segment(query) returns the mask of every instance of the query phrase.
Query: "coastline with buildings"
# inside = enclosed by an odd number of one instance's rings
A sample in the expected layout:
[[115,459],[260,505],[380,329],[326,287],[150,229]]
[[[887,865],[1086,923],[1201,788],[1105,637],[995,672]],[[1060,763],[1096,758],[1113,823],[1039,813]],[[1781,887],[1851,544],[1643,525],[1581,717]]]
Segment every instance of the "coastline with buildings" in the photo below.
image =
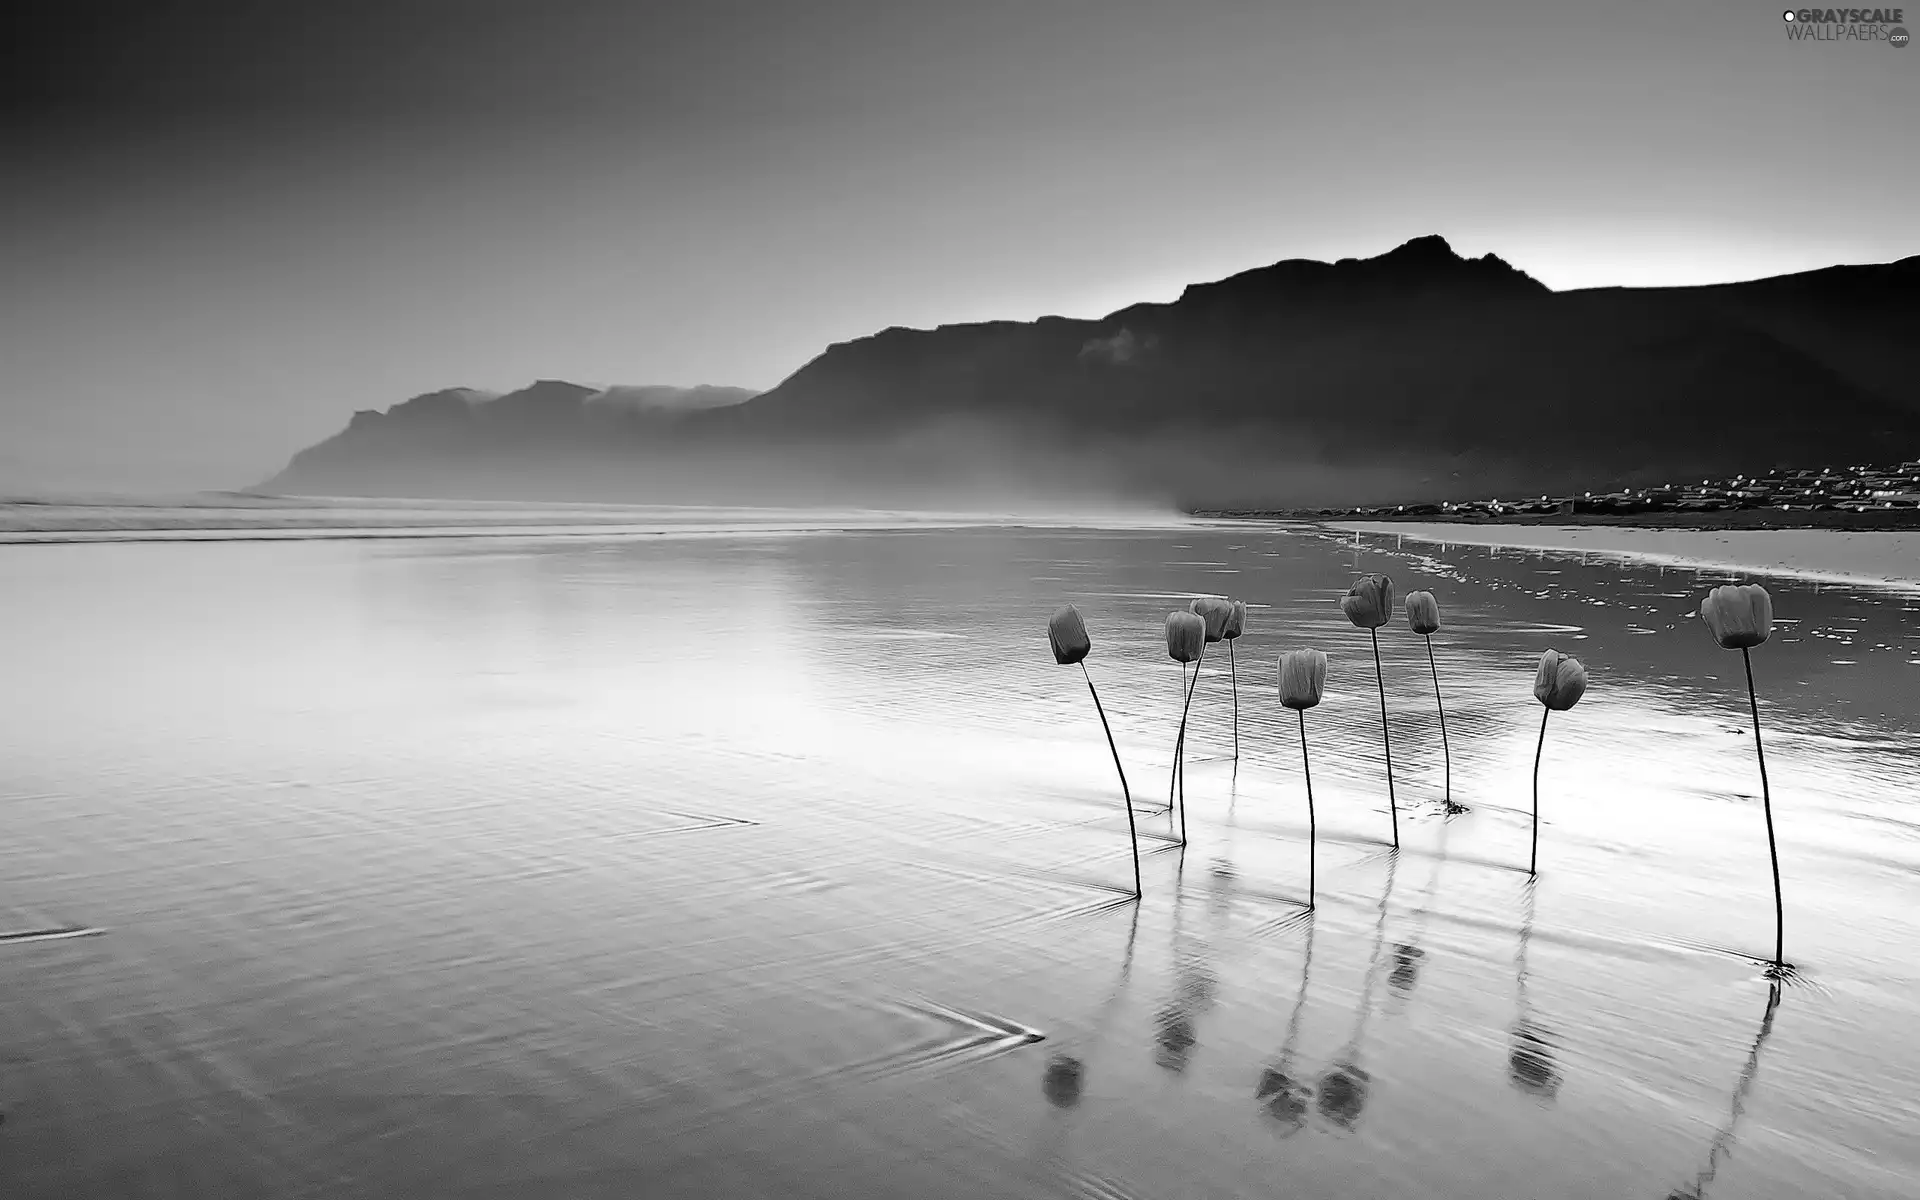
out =
[[1854,465],[1772,471],[1765,473],[1572,495],[1515,496],[1335,509],[1250,510],[1236,509],[1196,511],[1191,515],[1218,518],[1527,525],[1613,525],[1664,528],[1723,529],[1920,529],[1920,459],[1889,466]]
[[1607,559],[1732,574],[1783,577],[1920,594],[1920,460],[1889,467],[1851,466],[1789,471],[1575,496],[1535,496],[1336,510],[1195,513],[1207,517],[1308,521],[1357,537],[1388,537],[1443,546],[1473,546]]

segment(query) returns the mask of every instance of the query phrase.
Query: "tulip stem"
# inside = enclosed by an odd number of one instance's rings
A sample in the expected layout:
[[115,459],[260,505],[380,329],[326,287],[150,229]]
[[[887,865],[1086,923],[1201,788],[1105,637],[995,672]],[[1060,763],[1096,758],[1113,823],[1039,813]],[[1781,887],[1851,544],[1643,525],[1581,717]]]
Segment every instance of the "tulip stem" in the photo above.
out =
[[[1179,822],[1179,843],[1184,846],[1187,840],[1186,834],[1184,794],[1184,741],[1192,697],[1197,688],[1201,665],[1204,660],[1204,645],[1199,659],[1195,662],[1192,682],[1187,686],[1179,733],[1176,743],[1176,754],[1175,773],[1179,786],[1178,818]],[[1170,805],[1172,799],[1170,790]]]
[[[1181,765],[1183,761],[1184,743],[1184,708],[1183,711],[1183,723],[1177,735],[1174,751],[1174,762],[1170,770],[1169,783],[1169,796],[1167,810],[1171,824],[1176,818],[1176,792],[1181,783]],[[1180,688],[1184,705],[1190,695],[1187,675],[1188,663],[1181,663],[1182,676]]]
[[1304,721],[1304,709],[1297,709],[1303,759],[1303,772],[1305,777],[1309,817],[1310,843],[1310,897],[1308,909],[1315,909],[1317,901],[1316,878],[1317,850],[1317,828],[1311,784],[1310,761]]
[[1230,669],[1232,685],[1233,705],[1233,715],[1232,719],[1233,735],[1234,759],[1237,768],[1237,763],[1239,756],[1239,749],[1237,715],[1237,662],[1234,650],[1234,642],[1229,640]]
[[1102,722],[1122,785],[1128,820],[1136,885],[1135,890],[1136,899],[1143,897],[1138,850],[1137,833],[1129,789],[1113,735],[1102,704],[1082,659],[1083,674],[1087,680],[1097,712]]
[[1398,849],[1397,808],[1394,793],[1387,709],[1384,691],[1384,683],[1378,648],[1377,629],[1370,629],[1376,666],[1376,678],[1379,694],[1382,718],[1383,746],[1385,753],[1387,779],[1389,786],[1389,806],[1393,827],[1393,846]]
[[1771,814],[1770,793],[1766,771],[1757,704],[1757,695],[1755,690],[1749,650],[1743,646],[1742,651],[1746,672],[1759,767],[1763,788],[1763,808],[1766,820],[1776,904],[1776,950],[1774,961],[1776,974],[1784,968],[1783,949],[1784,923],[1780,876],[1775,835]]
[[1445,766],[1445,802],[1449,812],[1453,809],[1450,784],[1450,752],[1446,730],[1443,701],[1430,634],[1425,636],[1427,644],[1439,715],[1439,722],[1443,745],[1443,759]]
[[1539,798],[1538,779],[1541,755],[1543,748],[1547,722],[1551,709],[1543,706],[1543,715],[1538,743],[1536,749],[1536,760],[1533,775],[1533,812],[1532,845],[1529,869],[1530,876],[1536,874],[1537,860],[1537,845]]

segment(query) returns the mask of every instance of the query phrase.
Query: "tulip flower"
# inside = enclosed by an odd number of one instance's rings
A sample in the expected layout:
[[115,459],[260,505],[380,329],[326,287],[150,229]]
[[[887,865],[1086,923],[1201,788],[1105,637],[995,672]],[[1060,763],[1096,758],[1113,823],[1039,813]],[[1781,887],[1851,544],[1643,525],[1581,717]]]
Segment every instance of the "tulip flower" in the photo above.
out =
[[1221,635],[1229,647],[1233,702],[1233,739],[1236,770],[1239,753],[1237,718],[1237,663],[1234,653],[1234,643],[1244,632],[1247,610],[1244,601],[1234,600]]
[[1392,612],[1392,584],[1390,578],[1382,575],[1367,575],[1355,583],[1340,603],[1343,612],[1357,628],[1376,629],[1387,624]]
[[1048,625],[1049,641],[1058,665],[1081,665],[1105,732],[1121,783],[1128,819],[1134,866],[1136,900],[1143,895],[1141,881],[1137,836],[1130,793],[1116,744],[1099,697],[1085,666],[1085,660],[1090,652],[1091,644],[1083,619],[1074,606],[1068,605],[1055,612]]
[[1398,849],[1397,814],[1393,784],[1390,742],[1383,678],[1378,649],[1377,630],[1389,621],[1392,610],[1392,584],[1390,578],[1382,575],[1368,575],[1357,581],[1340,603],[1343,612],[1354,626],[1370,630],[1376,664],[1376,678],[1380,699],[1387,778],[1389,789],[1389,809],[1393,824],[1393,845]]
[[1168,614],[1166,622],[1166,641],[1168,654],[1173,659],[1184,664],[1198,662],[1204,654],[1205,622],[1194,613],[1176,611]]
[[1410,629],[1425,639],[1429,655],[1430,667],[1435,689],[1443,751],[1445,799],[1444,806],[1449,813],[1463,811],[1465,807],[1457,805],[1451,800],[1450,772],[1450,752],[1445,723],[1444,706],[1430,634],[1439,631],[1441,624],[1437,602],[1430,591],[1415,591],[1406,597],[1406,614]]
[[1317,830],[1311,786],[1310,764],[1304,719],[1305,710],[1318,705],[1322,700],[1328,661],[1324,652],[1309,649],[1285,652],[1280,658],[1279,687],[1281,703],[1298,713],[1309,814],[1310,842],[1310,891],[1309,910],[1316,906],[1316,893]]
[[[1176,741],[1174,770],[1170,779],[1169,812],[1174,810],[1174,788],[1177,780],[1180,790],[1179,817],[1180,843],[1185,845],[1184,804],[1184,737],[1193,692],[1197,685],[1200,666],[1204,658],[1206,620],[1190,611],[1184,612],[1170,612],[1166,621],[1166,640],[1169,657],[1182,664],[1182,679],[1184,696],[1182,716]],[[1187,663],[1196,664],[1192,684],[1187,683],[1185,667]]]
[[1776,976],[1785,970],[1783,955],[1783,907],[1776,841],[1771,814],[1770,791],[1767,777],[1750,655],[1750,649],[1767,641],[1771,633],[1773,618],[1770,595],[1759,584],[1739,586],[1723,586],[1713,589],[1700,605],[1699,615],[1722,648],[1741,649],[1746,673],[1759,769],[1763,790],[1763,806],[1767,827],[1776,902],[1776,950],[1773,967]]
[[1533,829],[1529,873],[1536,873],[1537,860],[1538,798],[1538,777],[1547,719],[1551,711],[1569,711],[1583,695],[1587,685],[1586,671],[1579,659],[1548,649],[1543,653],[1536,677],[1533,693],[1543,706],[1543,716],[1538,744],[1533,779]]
[[1303,713],[1305,709],[1317,706],[1323,699],[1328,660],[1323,652],[1309,649],[1285,652],[1281,657],[1279,689],[1282,705]]
[[1699,615],[1723,648],[1745,650],[1762,644],[1770,638],[1773,621],[1771,598],[1763,586],[1753,585],[1723,586],[1713,589],[1700,605]]
[[1190,611],[1202,617],[1205,623],[1204,641],[1209,644],[1223,640],[1225,636],[1225,629],[1232,612],[1232,602],[1224,598],[1215,596],[1196,597],[1190,604]]

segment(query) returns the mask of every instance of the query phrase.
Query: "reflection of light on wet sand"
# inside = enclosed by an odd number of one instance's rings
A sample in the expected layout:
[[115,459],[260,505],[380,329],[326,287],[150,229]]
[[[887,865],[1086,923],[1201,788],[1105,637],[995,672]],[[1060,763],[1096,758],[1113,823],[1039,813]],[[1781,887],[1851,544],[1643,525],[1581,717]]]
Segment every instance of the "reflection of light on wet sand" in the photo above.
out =
[[1728,571],[1887,587],[1920,592],[1920,531],[1857,531],[1802,529],[1724,531],[1638,528],[1619,526],[1522,526],[1335,522],[1328,526],[1337,530],[1454,545],[1472,545],[1577,555],[1597,554],[1704,571]]

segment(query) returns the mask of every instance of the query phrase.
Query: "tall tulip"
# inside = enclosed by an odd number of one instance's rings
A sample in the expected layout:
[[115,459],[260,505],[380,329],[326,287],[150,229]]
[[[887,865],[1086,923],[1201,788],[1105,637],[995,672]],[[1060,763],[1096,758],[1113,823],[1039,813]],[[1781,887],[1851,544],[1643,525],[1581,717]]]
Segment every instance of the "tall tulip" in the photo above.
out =
[[1328,661],[1324,653],[1318,650],[1305,649],[1285,652],[1280,659],[1279,685],[1280,699],[1283,706],[1295,710],[1298,715],[1309,813],[1310,839],[1310,892],[1309,909],[1314,908],[1317,900],[1316,885],[1317,829],[1311,784],[1310,764],[1304,719],[1305,710],[1318,705],[1323,697]]
[[1221,635],[1229,646],[1230,664],[1230,676],[1232,684],[1233,706],[1233,740],[1236,769],[1239,755],[1237,712],[1237,663],[1234,652],[1234,643],[1244,632],[1248,606],[1242,601],[1233,600]]
[[[1174,787],[1177,780],[1180,790],[1179,815],[1180,844],[1186,843],[1184,815],[1184,736],[1193,692],[1198,682],[1200,666],[1204,658],[1206,621],[1192,611],[1168,613],[1166,624],[1166,640],[1169,657],[1182,664],[1183,708],[1178,736],[1176,740],[1174,769],[1170,778],[1169,811],[1174,809]],[[1185,667],[1189,662],[1195,665],[1192,683],[1187,683]]]
[[1770,595],[1758,584],[1739,586],[1723,586],[1713,589],[1700,605],[1699,615],[1721,647],[1741,650],[1745,667],[1760,775],[1763,788],[1763,809],[1766,820],[1776,902],[1776,950],[1773,966],[1776,975],[1785,970],[1783,955],[1783,907],[1776,841],[1771,814],[1770,795],[1749,649],[1767,641],[1771,633],[1773,617]]
[[1533,777],[1533,829],[1529,873],[1535,875],[1537,864],[1537,838],[1539,805],[1538,778],[1540,761],[1548,715],[1553,711],[1568,711],[1577,703],[1587,688],[1587,673],[1579,659],[1548,649],[1543,653],[1536,675],[1534,694],[1543,706],[1543,717],[1536,752],[1536,760]]
[[1357,581],[1340,603],[1343,612],[1354,626],[1370,631],[1376,663],[1376,680],[1379,691],[1387,777],[1389,788],[1389,806],[1393,827],[1393,845],[1398,849],[1397,812],[1393,782],[1389,730],[1383,678],[1378,649],[1377,630],[1389,621],[1393,608],[1392,582],[1388,576],[1368,575]]
[[1099,697],[1085,666],[1085,660],[1090,652],[1091,644],[1083,619],[1074,606],[1067,605],[1056,612],[1049,621],[1048,630],[1050,645],[1058,665],[1081,665],[1105,732],[1121,783],[1128,819],[1136,885],[1135,890],[1136,900],[1143,895],[1141,881],[1137,836],[1130,793],[1116,744]]
[[[1219,595],[1196,595],[1188,607],[1188,611],[1206,622],[1206,646],[1227,639],[1227,620],[1233,616],[1233,601]],[[1227,653],[1233,653],[1233,644],[1230,640],[1227,644]],[[1194,685],[1198,686],[1198,676],[1194,676]],[[1238,681],[1234,689],[1238,692]]]
[[1412,631],[1424,638],[1428,651],[1438,710],[1440,731],[1442,736],[1445,788],[1445,808],[1449,813],[1463,810],[1451,800],[1450,750],[1445,723],[1444,706],[1431,639],[1431,635],[1442,627],[1437,602],[1430,591],[1417,591],[1407,595],[1405,604],[1407,620]]

